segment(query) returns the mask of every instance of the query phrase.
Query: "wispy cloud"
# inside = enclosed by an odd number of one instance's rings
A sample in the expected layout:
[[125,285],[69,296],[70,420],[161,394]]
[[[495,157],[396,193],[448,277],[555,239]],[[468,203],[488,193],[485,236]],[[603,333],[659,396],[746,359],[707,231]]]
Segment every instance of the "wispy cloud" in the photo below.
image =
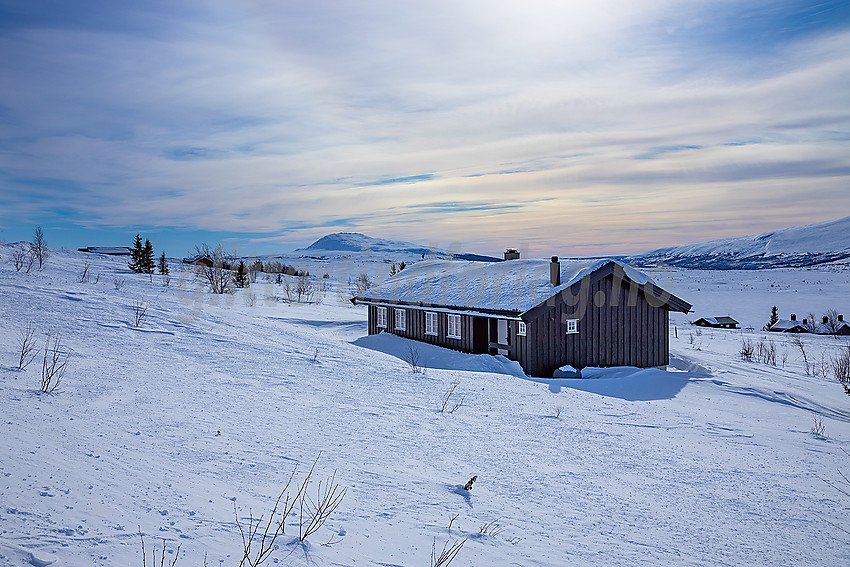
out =
[[[731,226],[747,233],[850,211],[850,110],[850,9],[845,1],[775,1],[695,3],[682,0],[608,1],[591,3],[458,1],[275,3],[260,1],[155,2],[137,6],[90,0],[74,2],[0,4],[0,223],[9,232],[31,230],[30,222],[68,223],[114,230],[131,227],[238,234],[270,246],[299,245],[331,228],[361,230],[375,235],[425,241],[451,240],[489,251],[524,240],[532,250],[626,251],[721,235]],[[696,222],[705,217],[720,219],[717,225]]]

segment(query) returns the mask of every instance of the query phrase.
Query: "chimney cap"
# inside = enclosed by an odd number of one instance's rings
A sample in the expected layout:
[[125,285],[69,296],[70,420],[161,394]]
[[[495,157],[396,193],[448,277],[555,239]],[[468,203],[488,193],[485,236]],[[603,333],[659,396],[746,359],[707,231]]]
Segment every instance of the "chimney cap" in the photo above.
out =
[[792,312],[791,317],[790,315],[792,321],[796,321],[796,314],[793,314]]
[[554,255],[551,258],[551,262],[554,263],[558,263],[559,261],[559,260],[558,256]]

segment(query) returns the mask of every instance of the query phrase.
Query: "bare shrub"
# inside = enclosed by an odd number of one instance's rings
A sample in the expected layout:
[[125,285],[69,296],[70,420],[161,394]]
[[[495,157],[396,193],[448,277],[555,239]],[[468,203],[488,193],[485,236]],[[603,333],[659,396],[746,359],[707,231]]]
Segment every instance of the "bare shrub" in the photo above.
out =
[[768,339],[766,342],[763,336],[756,345],[756,358],[760,363],[776,366],[776,349],[775,344],[772,339]]
[[373,283],[370,279],[366,273],[361,273],[355,282],[355,292],[358,297],[372,287]]
[[147,315],[148,306],[140,300],[135,300],[132,308],[134,325],[136,328],[140,328],[144,323],[146,319]]
[[829,360],[827,359],[826,355],[822,350],[819,361],[816,359],[811,365],[811,372],[813,376],[820,377],[826,377],[829,373],[831,364]]
[[22,242],[12,251],[12,262],[17,272],[29,264],[29,266],[26,271],[29,272],[35,259],[31,256],[31,252]]
[[846,393],[850,396],[850,344],[838,354],[832,360],[832,370],[835,378],[843,387]]
[[305,480],[305,488],[302,494],[299,507],[299,540],[303,541],[321,528],[329,517],[342,501],[348,489],[339,486],[335,481],[335,471],[330,478],[318,482],[315,499],[310,497],[306,488],[313,471],[312,467],[310,472]]
[[312,280],[308,274],[303,274],[297,277],[294,289],[295,296],[298,302],[309,302],[312,300],[315,290]]
[[499,519],[486,523],[480,527],[479,532],[480,535],[496,536],[502,533],[503,529],[497,523]]
[[813,425],[810,431],[815,435],[819,437],[825,437],[825,428],[822,417],[818,416],[817,414],[813,414]]
[[442,413],[453,413],[463,405],[465,400],[465,395],[459,394],[456,390],[459,385],[460,381],[456,379],[450,384],[448,388],[441,397],[438,404],[438,410]]
[[559,419],[561,415],[562,411],[563,408],[560,406],[556,406],[554,409],[554,417]]
[[755,350],[754,346],[751,340],[747,338],[742,340],[741,348],[739,354],[743,360],[752,361]]
[[335,480],[335,473],[329,478],[318,483],[315,499],[311,498],[308,491],[318,458],[317,457],[303,481],[296,486],[294,495],[288,494],[297,470],[296,466],[277,498],[274,505],[267,518],[261,515],[258,519],[252,516],[250,510],[247,518],[240,518],[234,503],[234,511],[237,527],[241,534],[243,550],[239,566],[255,567],[265,562],[276,547],[275,542],[280,535],[285,534],[285,521],[298,505],[299,541],[303,541],[321,528],[332,513],[339,505],[344,497],[347,489],[341,488]]
[[86,260],[79,274],[79,279],[80,283],[85,283],[89,281],[89,270],[91,265],[90,261]]
[[414,345],[409,345],[407,354],[404,358],[405,362],[407,362],[411,369],[412,373],[416,374],[420,373],[424,375],[425,371],[424,366],[421,361],[421,356],[419,351]]
[[282,288],[283,292],[283,296],[287,302],[292,302],[295,295],[294,291],[294,287],[290,281],[289,278],[284,276],[283,279],[283,283]]
[[805,345],[802,339],[799,334],[795,334],[792,336],[791,343],[800,349],[804,364],[805,373],[808,375],[811,373],[811,369],[806,350]]
[[233,284],[233,272],[230,270],[232,258],[226,251],[223,245],[219,243],[214,249],[205,244],[195,247],[195,255],[200,258],[207,258],[211,263],[210,267],[201,263],[196,266],[196,275],[203,283],[207,285],[213,294],[224,294],[230,292]]
[[34,261],[37,261],[39,270],[41,270],[49,256],[49,252],[42,228],[39,225],[35,230],[33,239],[30,245],[30,249],[31,255]]
[[[159,555],[159,566],[162,567],[166,566],[170,567],[174,567],[179,559],[181,546],[178,544],[173,560],[167,563],[165,561],[165,556],[167,551],[166,546],[166,540],[162,539],[162,548]],[[144,539],[140,526],[139,525],[138,532],[140,537],[143,565],[143,567],[146,567],[147,563],[147,556]],[[157,567],[157,549],[155,544],[151,552],[151,567]]]
[[117,279],[117,278],[113,280],[113,282],[115,290],[122,290],[126,282],[122,279]]
[[[833,482],[822,478],[829,486],[839,492],[845,497],[850,497],[850,479],[844,473],[839,470],[838,473],[840,480]],[[825,519],[824,521],[845,534],[850,536],[850,530],[836,524]],[[840,449],[848,456],[850,455],[844,448]]]
[[436,545],[436,537],[432,544],[430,567],[444,567],[449,565],[455,558],[468,539],[456,540],[450,544],[449,540],[445,543],[440,554],[437,556]]
[[21,370],[25,369],[34,359],[37,355],[36,349],[35,330],[32,322],[27,321],[25,328],[18,333],[18,341],[20,349],[19,366],[17,367]]
[[52,341],[49,334],[44,347],[43,356],[43,361],[41,381],[41,391],[45,393],[52,393],[58,388],[61,381],[64,376],[70,356],[70,352],[62,352],[61,335],[57,335]]
[[167,273],[163,274],[161,274],[161,282],[163,287],[169,287],[172,280],[171,279],[171,275]]

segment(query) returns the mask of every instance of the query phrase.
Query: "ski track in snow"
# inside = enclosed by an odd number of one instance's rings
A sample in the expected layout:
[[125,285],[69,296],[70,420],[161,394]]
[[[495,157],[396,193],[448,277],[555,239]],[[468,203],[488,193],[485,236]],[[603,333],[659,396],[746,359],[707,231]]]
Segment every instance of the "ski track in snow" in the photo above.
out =
[[[825,482],[850,469],[850,459],[842,451],[850,438],[850,400],[831,379],[804,375],[799,357],[784,337],[757,332],[774,303],[783,313],[847,309],[850,281],[844,268],[751,272],[657,271],[651,276],[694,306],[697,313],[671,318],[671,369],[588,371],[585,380],[540,380],[520,376],[516,364],[499,357],[465,355],[417,343],[427,372],[413,375],[404,359],[411,342],[388,335],[366,337],[365,310],[338,300],[333,286],[321,304],[299,305],[266,300],[267,284],[255,283],[256,304],[246,305],[246,289],[221,299],[197,292],[193,278],[176,270],[171,288],[127,271],[125,260],[55,250],[44,272],[19,273],[7,262],[9,246],[0,249],[0,426],[0,567],[25,565],[86,566],[141,565],[138,528],[145,532],[148,549],[165,537],[171,550],[182,544],[180,565],[200,565],[206,552],[211,565],[238,565],[239,536],[234,523],[234,505],[241,515],[266,513],[296,464],[296,479],[319,457],[316,480],[333,475],[348,491],[340,507],[305,547],[292,545],[295,517],[273,558],[286,565],[427,565],[432,543],[469,537],[453,565],[844,565],[850,563],[848,547],[828,521],[845,526],[847,500]],[[59,393],[39,393],[40,357],[23,372],[16,369],[17,332],[31,319],[42,347],[46,332],[59,333],[72,358]],[[739,360],[741,338],[772,339],[787,356],[784,368]],[[751,329],[731,331],[692,328],[687,320],[729,312]],[[465,404],[450,415],[437,412],[437,400],[456,379]],[[847,339],[804,337],[814,358],[847,348]],[[150,306],[142,328],[133,328],[132,305],[138,299]],[[78,275],[85,259],[100,282],[80,283]],[[495,520],[504,531],[494,536],[478,534],[481,525]],[[823,419],[827,437],[811,434],[813,415]],[[461,486],[474,474],[479,478],[468,494]],[[332,286],[346,281],[335,274]]]

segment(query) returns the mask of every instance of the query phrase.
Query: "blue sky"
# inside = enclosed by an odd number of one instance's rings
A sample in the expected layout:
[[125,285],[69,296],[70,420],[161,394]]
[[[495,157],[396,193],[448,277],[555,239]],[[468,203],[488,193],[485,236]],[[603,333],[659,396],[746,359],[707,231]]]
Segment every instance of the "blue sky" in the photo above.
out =
[[36,224],[43,226],[52,247],[127,244],[138,231],[173,256],[185,255],[196,243],[222,241],[249,254],[293,250],[331,232],[348,231],[438,245],[460,242],[463,250],[495,254],[507,247],[522,247],[534,255],[622,253],[838,218],[850,213],[850,2],[609,0],[589,2],[461,0],[396,2],[229,0],[130,3],[101,0],[23,2],[0,0],[0,241],[29,239]]

